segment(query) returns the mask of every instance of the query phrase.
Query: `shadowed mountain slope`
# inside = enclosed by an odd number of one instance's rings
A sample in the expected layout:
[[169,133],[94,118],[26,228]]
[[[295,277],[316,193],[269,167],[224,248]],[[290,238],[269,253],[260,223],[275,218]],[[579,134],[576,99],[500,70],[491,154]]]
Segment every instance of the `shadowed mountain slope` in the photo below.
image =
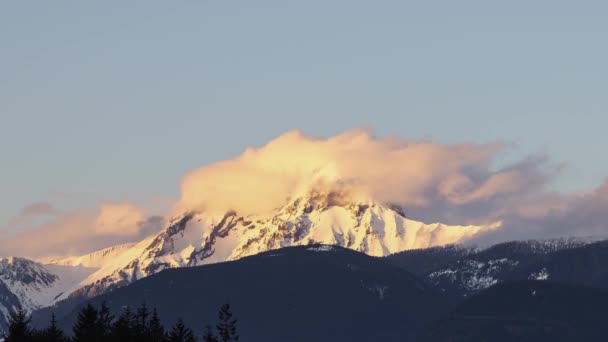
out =
[[428,334],[422,341],[428,342],[519,341],[541,342],[546,341],[605,341],[608,337],[608,326],[604,323],[608,315],[608,290],[598,289],[559,283],[533,280],[526,281],[506,282],[492,287],[470,298],[457,308],[447,317],[430,329]]
[[[205,324],[213,324],[216,320],[216,312],[221,304],[229,302],[239,320],[239,331],[243,340],[258,341],[332,341],[340,340],[357,341],[412,341],[429,324],[446,311],[446,306],[440,296],[411,274],[380,259],[347,249],[322,245],[285,248],[260,254],[235,261],[188,268],[169,269],[114,290],[90,300],[96,306],[105,300],[115,314],[125,306],[138,306],[143,302],[158,309],[165,325],[171,325],[180,317],[200,334]],[[35,321],[45,323],[51,310],[57,313],[63,326],[69,328],[74,322],[77,310],[83,303],[65,302],[55,307],[35,313]]]

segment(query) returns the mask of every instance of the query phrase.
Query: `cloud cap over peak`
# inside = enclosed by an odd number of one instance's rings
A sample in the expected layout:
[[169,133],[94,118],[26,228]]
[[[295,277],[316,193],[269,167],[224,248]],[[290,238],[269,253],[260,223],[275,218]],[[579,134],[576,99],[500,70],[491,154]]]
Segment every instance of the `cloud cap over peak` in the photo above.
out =
[[186,174],[181,181],[181,199],[177,207],[181,210],[235,210],[244,214],[267,212],[283,204],[285,200],[317,184],[327,187],[347,187],[352,193],[386,203],[396,203],[409,207],[423,208],[441,202],[457,205],[466,205],[477,202],[519,196],[533,189],[542,188],[550,177],[551,172],[544,158],[529,158],[497,170],[492,169],[494,162],[503,150],[505,145],[499,143],[485,144],[464,143],[460,144],[444,144],[427,141],[409,140],[394,136],[382,138],[374,137],[369,129],[353,129],[332,137],[314,137],[297,130],[287,132],[259,148],[248,147],[241,155],[234,158],[204,166]]

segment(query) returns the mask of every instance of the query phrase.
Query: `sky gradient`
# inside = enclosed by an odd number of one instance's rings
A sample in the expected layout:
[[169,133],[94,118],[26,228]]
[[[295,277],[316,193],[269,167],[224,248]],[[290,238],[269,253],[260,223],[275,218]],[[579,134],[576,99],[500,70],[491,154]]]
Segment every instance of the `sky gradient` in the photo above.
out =
[[354,127],[369,126],[378,136],[395,135],[447,143],[500,141],[513,145],[503,159],[517,159],[528,154],[547,154],[553,162],[566,165],[552,186],[560,191],[577,191],[594,188],[608,175],[608,137],[605,133],[608,122],[608,44],[608,6],[605,2],[537,1],[484,2],[322,1],[291,2],[281,1],[107,2],[94,4],[71,2],[3,3],[0,7],[0,163],[0,226],[11,228],[21,209],[37,202],[50,202],[63,209],[86,207],[103,200],[133,200],[154,208],[179,197],[179,178],[196,167],[238,155],[248,146],[259,146],[294,128],[316,136],[331,136]]

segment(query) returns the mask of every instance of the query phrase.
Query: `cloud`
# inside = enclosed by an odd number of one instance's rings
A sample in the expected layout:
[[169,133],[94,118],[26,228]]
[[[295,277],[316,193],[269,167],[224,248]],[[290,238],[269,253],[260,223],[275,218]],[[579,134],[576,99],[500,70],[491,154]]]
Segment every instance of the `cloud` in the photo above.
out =
[[178,204],[178,210],[235,210],[243,214],[264,212],[282,205],[287,199],[315,186],[345,190],[355,197],[370,198],[380,202],[398,204],[404,207],[408,216],[425,222],[441,222],[449,224],[486,224],[498,221],[503,223],[501,229],[474,238],[478,242],[498,242],[507,240],[577,236],[608,237],[608,181],[592,190],[577,194],[564,194],[551,191],[551,184],[558,176],[564,165],[552,162],[547,155],[531,155],[501,167],[496,166],[507,146],[499,143],[483,144],[444,144],[428,141],[415,141],[396,137],[376,138],[366,129],[356,129],[328,138],[313,137],[298,131],[291,131],[258,148],[249,148],[242,154],[232,159],[204,166],[186,174],[181,181],[181,199]]
[[265,212],[280,206],[287,199],[315,186],[347,190],[351,195],[374,199],[381,202],[396,203],[416,210],[448,205],[462,207],[489,201],[505,201],[511,198],[524,196],[545,186],[553,173],[545,157],[531,157],[496,170],[492,168],[505,147],[501,144],[443,144],[424,141],[413,141],[393,136],[385,138],[376,138],[367,129],[354,129],[333,137],[319,138],[306,135],[299,131],[291,131],[277,138],[260,148],[249,148],[236,158],[207,165],[186,174],[181,181],[181,199],[176,210],[235,210],[243,214]]
[[146,211],[131,203],[121,202],[102,202],[97,209],[66,212],[58,215],[49,221],[4,238],[0,242],[0,256],[23,256],[33,258],[75,255],[86,253],[113,245],[133,241],[137,241],[146,236],[159,231],[164,223],[164,218],[151,215]]
[[568,237],[608,238],[608,178],[604,183],[592,190],[581,194],[542,194],[532,200],[508,208],[508,212],[504,213],[503,226],[500,230],[479,236],[473,241],[485,244],[511,240],[534,239],[542,239]]
[[51,203],[45,202],[34,202],[22,208],[20,212],[20,216],[30,216],[49,215],[53,215],[58,213],[59,211],[53,207]]
[[[562,194],[549,191],[551,182],[559,175],[560,165],[553,163],[547,155],[531,155],[505,165],[499,163],[507,146],[500,143],[478,144],[474,143],[446,144],[423,140],[411,140],[393,136],[378,138],[365,129],[353,129],[332,137],[321,138],[307,135],[299,131],[290,131],[260,147],[250,147],[234,158],[206,165],[185,174],[180,181],[181,197],[173,206],[173,215],[188,211],[221,211],[234,210],[242,214],[263,214],[283,205],[285,201],[317,187],[347,194],[355,199],[371,199],[384,203],[401,205],[409,217],[429,223],[438,222],[449,224],[484,224],[503,221],[502,229],[474,238],[479,242],[495,242],[516,239],[541,238],[577,235],[605,235],[608,230],[608,181],[595,189],[582,194]],[[115,244],[138,240],[161,229],[164,219],[128,202],[103,202],[94,210],[63,212],[44,202],[38,202],[23,208],[17,217],[24,218],[21,223],[32,223],[31,228],[0,240],[0,254],[35,257],[84,253]],[[48,222],[30,221],[34,217],[46,217]]]
[[21,209],[18,214],[11,218],[8,223],[0,227],[0,233],[4,235],[10,230],[14,231],[18,231],[24,228],[38,223],[53,216],[57,215],[61,212],[48,202],[39,201],[28,204]]
[[125,203],[105,202],[100,205],[99,211],[95,219],[94,225],[95,229],[95,233],[99,234],[114,235],[128,235],[126,236],[137,234],[141,228],[140,223],[144,221],[147,215],[144,210],[130,203]]

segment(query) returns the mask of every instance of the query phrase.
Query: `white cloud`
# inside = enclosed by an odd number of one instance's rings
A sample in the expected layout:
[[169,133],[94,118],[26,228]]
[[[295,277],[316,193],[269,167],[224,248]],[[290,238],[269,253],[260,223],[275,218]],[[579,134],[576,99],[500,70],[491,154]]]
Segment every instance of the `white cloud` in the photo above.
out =
[[[332,137],[320,138],[309,136],[299,131],[287,132],[261,147],[249,148],[237,157],[201,167],[186,174],[181,180],[181,198],[174,206],[174,211],[197,210],[235,210],[242,214],[263,213],[284,204],[285,200],[313,187],[336,190],[354,197],[370,197],[380,202],[403,205],[409,217],[427,222],[443,222],[449,224],[480,224],[503,221],[503,228],[477,239],[494,242],[515,239],[580,235],[605,235],[608,230],[608,183],[584,194],[560,194],[547,191],[548,186],[557,174],[557,169],[547,156],[531,156],[496,169],[496,163],[504,149],[503,144],[445,144],[428,141],[415,141],[393,136],[384,138],[374,137],[367,129],[354,129]],[[102,202],[97,209],[72,212],[61,212],[48,203],[39,202],[24,208],[18,218],[47,217],[49,221],[0,240],[0,254],[33,257],[82,253],[128,241],[134,241],[160,230],[163,220],[132,203]]]
[[476,241],[491,243],[510,240],[555,238],[564,237],[583,237],[608,238],[608,179],[603,184],[588,192],[577,194],[548,194],[540,195],[533,199],[508,208],[504,212],[503,227],[499,230],[477,237]]
[[499,170],[492,170],[494,160],[498,157],[502,149],[501,144],[442,144],[425,141],[413,141],[396,137],[376,138],[366,129],[356,129],[328,138],[319,138],[308,136],[298,131],[291,131],[277,138],[260,148],[250,148],[236,158],[204,166],[187,174],[181,181],[182,196],[178,209],[235,210],[242,213],[256,213],[270,210],[282,204],[288,198],[312,186],[318,186],[345,189],[355,196],[367,196],[382,202],[398,203],[407,207],[418,208],[428,208],[439,202],[446,202],[453,205],[461,205],[522,195],[545,185],[550,173],[543,158],[531,158]]
[[140,223],[146,219],[147,213],[142,209],[133,204],[124,202],[120,203],[114,202],[103,202],[101,204],[93,226],[94,226],[96,234],[121,235],[128,235],[126,236],[137,234],[141,228]]
[[62,213],[52,218],[48,221],[12,235],[4,237],[0,242],[0,256],[23,256],[32,258],[54,256],[62,256],[75,255],[89,252],[109,246],[130,241],[136,241],[161,229],[164,220],[157,216],[151,216],[143,209],[131,203],[121,202],[102,202],[96,210],[82,210]]

